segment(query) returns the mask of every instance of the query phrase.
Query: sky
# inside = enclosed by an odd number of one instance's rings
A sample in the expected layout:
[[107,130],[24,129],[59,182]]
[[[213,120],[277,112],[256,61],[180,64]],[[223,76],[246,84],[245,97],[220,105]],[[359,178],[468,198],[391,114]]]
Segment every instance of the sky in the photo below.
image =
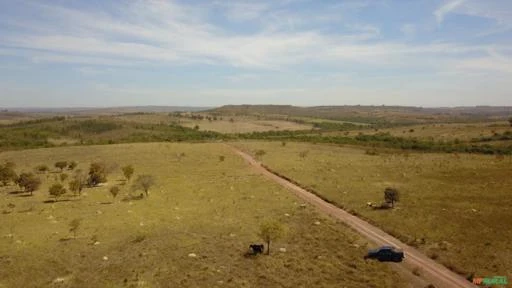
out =
[[400,105],[428,107],[490,105],[512,106],[512,1],[508,0],[247,0],[118,0],[51,0],[44,1],[0,0],[0,107],[93,107],[159,105],[182,106],[217,106],[229,104],[287,104],[303,106],[334,105]]

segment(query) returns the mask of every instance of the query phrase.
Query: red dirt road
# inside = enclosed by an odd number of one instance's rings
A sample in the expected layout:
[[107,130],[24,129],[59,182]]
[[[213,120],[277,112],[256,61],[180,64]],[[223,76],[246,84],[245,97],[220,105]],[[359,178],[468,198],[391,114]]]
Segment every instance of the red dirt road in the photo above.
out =
[[427,283],[432,283],[436,288],[443,287],[449,288],[464,287],[478,287],[473,284],[459,275],[451,271],[442,265],[434,261],[414,248],[409,246],[378,228],[338,207],[326,202],[317,196],[290,182],[274,174],[266,169],[250,155],[233,147],[230,147],[238,154],[262,174],[293,192],[300,198],[314,206],[321,211],[343,222],[368,239],[378,245],[389,245],[401,248],[405,254],[405,260],[400,264],[401,268],[410,270],[412,276],[412,270],[416,268],[420,269],[420,277]]

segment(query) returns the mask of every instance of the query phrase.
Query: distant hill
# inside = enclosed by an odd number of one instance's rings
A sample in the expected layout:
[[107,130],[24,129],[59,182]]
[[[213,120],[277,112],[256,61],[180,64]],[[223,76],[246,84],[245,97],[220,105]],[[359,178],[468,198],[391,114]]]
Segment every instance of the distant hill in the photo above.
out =
[[211,109],[213,107],[199,107],[177,106],[134,106],[130,107],[103,107],[99,108],[91,107],[57,108],[40,108],[36,107],[24,108],[0,108],[1,113],[23,113],[27,114],[31,113],[42,114],[60,114],[81,115],[85,114],[89,115],[108,114],[135,113],[141,112],[142,113],[162,113],[182,111],[185,112],[193,112]]
[[208,111],[214,113],[236,115],[264,115],[271,116],[308,117],[327,119],[373,123],[383,122],[402,123],[448,122],[495,120],[505,120],[512,115],[512,106],[505,106],[501,107],[493,106],[459,107],[448,107],[430,108],[403,106],[326,106],[302,107],[287,105],[227,105]]

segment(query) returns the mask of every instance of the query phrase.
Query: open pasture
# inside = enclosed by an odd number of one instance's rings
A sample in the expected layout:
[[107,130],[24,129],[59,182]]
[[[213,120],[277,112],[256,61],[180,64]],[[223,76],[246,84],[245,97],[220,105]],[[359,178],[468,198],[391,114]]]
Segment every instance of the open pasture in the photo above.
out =
[[[289,192],[260,176],[226,146],[219,144],[189,144],[148,143],[96,146],[65,147],[4,152],[0,153],[0,161],[12,161],[17,163],[16,171],[32,171],[37,165],[46,164],[52,169],[46,174],[37,174],[43,181],[42,187],[29,196],[13,185],[1,188],[0,263],[0,287],[289,287],[402,287],[403,281],[385,263],[365,262],[362,258],[369,244],[347,227],[317,213],[308,207],[302,208],[299,200]],[[56,203],[48,195],[48,186],[58,181],[60,172],[52,165],[57,161],[77,161],[78,169],[87,170],[91,162],[102,161],[112,170],[103,186],[85,189],[80,197],[65,193]],[[284,237],[272,243],[271,256],[245,257],[249,244],[263,242],[258,236],[259,224],[269,219],[282,223],[286,232]],[[122,201],[130,192],[131,181],[125,184],[119,168],[130,164],[135,168],[134,178],[142,174],[154,175],[156,183],[149,191],[149,197],[140,200]],[[70,230],[70,222],[77,218],[82,220],[75,237]],[[120,194],[114,199],[108,191],[114,184],[121,188]],[[63,173],[73,174],[65,169]]]

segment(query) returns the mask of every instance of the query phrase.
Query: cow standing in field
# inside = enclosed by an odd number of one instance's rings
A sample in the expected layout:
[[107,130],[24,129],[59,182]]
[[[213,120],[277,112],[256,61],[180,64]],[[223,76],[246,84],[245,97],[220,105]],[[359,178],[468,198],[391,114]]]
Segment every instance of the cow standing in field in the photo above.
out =
[[251,249],[252,253],[252,255],[262,254],[264,251],[264,245],[262,244],[252,244],[248,247]]

